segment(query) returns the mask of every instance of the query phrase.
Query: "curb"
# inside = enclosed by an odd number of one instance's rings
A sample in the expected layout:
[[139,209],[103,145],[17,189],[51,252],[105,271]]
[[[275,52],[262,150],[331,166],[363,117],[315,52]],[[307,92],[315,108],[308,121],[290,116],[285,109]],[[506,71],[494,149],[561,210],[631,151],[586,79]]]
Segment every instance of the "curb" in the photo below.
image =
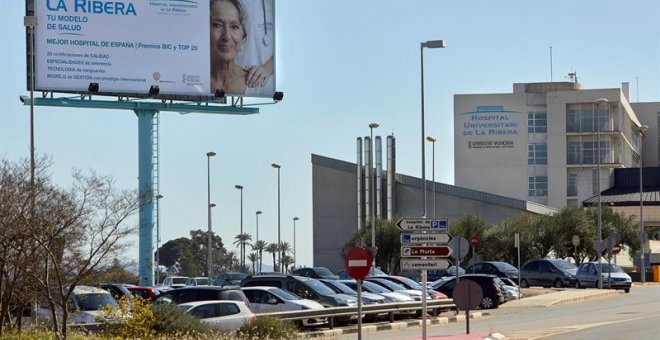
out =
[[[397,330],[412,327],[422,327],[422,320],[411,320],[409,321],[403,321],[373,325],[363,325],[362,330],[362,334],[375,333],[381,331]],[[340,337],[343,335],[357,334],[358,330],[356,325],[354,325],[349,328],[339,328],[301,333],[299,333],[298,338],[301,339],[321,337]],[[453,323],[461,321],[465,321],[465,315],[453,315],[455,316],[437,317],[427,317],[427,325],[437,325]],[[470,319],[476,319],[488,316],[490,316],[490,312],[470,312]],[[498,333],[490,335],[489,339],[501,340],[506,338]]]
[[584,295],[573,297],[555,300],[549,302],[544,305],[546,307],[559,304],[570,303],[594,299],[609,297],[614,296],[619,294],[619,292],[615,290],[604,290],[599,294],[594,294]]
[[506,338],[506,336],[502,334],[498,333],[495,333],[491,334],[487,337],[484,338],[484,340],[505,340]]

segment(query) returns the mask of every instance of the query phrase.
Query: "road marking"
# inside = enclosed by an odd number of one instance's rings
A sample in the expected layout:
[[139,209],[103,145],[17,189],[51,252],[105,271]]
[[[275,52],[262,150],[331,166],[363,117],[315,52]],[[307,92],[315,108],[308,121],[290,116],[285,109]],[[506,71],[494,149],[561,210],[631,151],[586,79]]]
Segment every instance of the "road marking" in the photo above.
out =
[[550,336],[554,336],[566,333],[607,325],[654,317],[657,316],[642,316],[642,317],[602,322],[568,326],[561,326],[544,329],[540,329],[524,331],[505,332],[506,339],[513,340],[531,340],[542,339]]

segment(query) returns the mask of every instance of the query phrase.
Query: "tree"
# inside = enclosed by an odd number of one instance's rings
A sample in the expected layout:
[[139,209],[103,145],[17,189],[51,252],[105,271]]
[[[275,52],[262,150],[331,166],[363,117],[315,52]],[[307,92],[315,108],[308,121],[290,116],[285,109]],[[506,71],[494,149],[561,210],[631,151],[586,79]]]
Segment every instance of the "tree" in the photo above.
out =
[[273,270],[275,271],[279,271],[277,270],[276,257],[277,252],[278,254],[279,249],[278,245],[275,243],[269,243],[264,250],[267,252],[272,254],[273,258]]
[[262,271],[263,257],[262,257],[264,249],[267,247],[267,243],[263,240],[257,240],[252,246],[253,250],[257,251],[259,259],[258,271],[260,272]]
[[248,245],[252,245],[247,241],[251,241],[251,235],[247,233],[243,233],[236,236],[233,244],[238,246],[240,249],[241,258],[240,259],[240,263],[241,271],[243,271],[245,267],[245,246]]
[[[279,251],[281,255],[280,260],[281,263],[278,265],[284,270],[282,271],[286,273],[287,266],[284,265],[284,259],[287,255],[292,253],[292,249],[290,244],[286,241],[282,241],[279,247]],[[293,261],[293,259],[290,260]],[[293,262],[289,263],[290,264]]]
[[286,255],[282,257],[281,265],[284,273],[289,273],[288,267],[292,264],[293,264],[293,257],[289,255]]
[[259,258],[257,254],[258,253],[250,253],[248,256],[248,260],[251,262],[252,266],[252,272],[256,274],[257,263]]
[[[400,230],[396,225],[396,220],[378,219],[375,221],[376,233],[376,243],[378,250],[376,257],[376,266],[389,273],[396,273],[399,271],[400,247]],[[353,247],[369,243],[371,239],[371,227],[364,227],[360,230],[356,230],[350,239],[345,242],[341,255],[344,259],[349,250]]]
[[[12,166],[3,161],[3,177],[10,177],[15,180],[3,181],[2,190],[20,194],[5,207],[11,215],[4,217],[13,222],[13,228],[20,230],[19,234],[10,235],[2,241],[12,242],[19,247],[14,249],[23,254],[29,254],[34,265],[17,268],[35,284],[39,295],[43,296],[50,307],[54,331],[58,339],[66,338],[68,313],[66,302],[70,299],[75,287],[88,278],[100,268],[110,266],[112,260],[126,248],[125,238],[135,232],[136,226],[127,220],[137,211],[139,203],[136,191],[115,189],[113,180],[108,177],[98,175],[92,171],[87,176],[78,171],[74,172],[72,186],[68,190],[57,188],[46,174],[39,173],[33,187],[27,177],[28,171],[22,172],[27,166]],[[13,188],[5,188],[5,183],[15,184]],[[5,258],[0,264],[7,263]]]
[[[486,221],[481,218],[474,215],[468,215],[451,222],[449,228],[449,232],[453,237],[460,236],[468,239],[472,236],[476,236],[482,241],[486,232],[490,227],[490,226]],[[469,251],[464,260],[467,263],[472,261],[472,255]],[[478,249],[476,253],[479,253]]]
[[228,271],[233,271],[233,269],[236,264],[237,267],[239,261],[234,251],[231,251],[226,253],[225,258],[226,267],[228,268]]

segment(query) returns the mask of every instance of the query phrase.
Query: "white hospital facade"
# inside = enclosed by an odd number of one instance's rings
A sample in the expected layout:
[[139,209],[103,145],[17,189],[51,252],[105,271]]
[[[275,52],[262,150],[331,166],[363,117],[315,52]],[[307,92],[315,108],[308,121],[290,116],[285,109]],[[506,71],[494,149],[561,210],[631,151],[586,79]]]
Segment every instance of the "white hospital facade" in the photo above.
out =
[[[493,94],[459,94],[454,96],[454,131],[455,185],[555,207],[582,206],[582,202],[598,193],[598,160],[600,156],[600,190],[612,187],[614,169],[639,167],[642,149],[644,167],[658,167],[658,128],[660,112],[660,103],[629,103],[627,82],[621,88],[603,89],[583,89],[580,83],[571,82],[513,84],[513,93]],[[643,139],[639,138],[641,125],[649,126]]]

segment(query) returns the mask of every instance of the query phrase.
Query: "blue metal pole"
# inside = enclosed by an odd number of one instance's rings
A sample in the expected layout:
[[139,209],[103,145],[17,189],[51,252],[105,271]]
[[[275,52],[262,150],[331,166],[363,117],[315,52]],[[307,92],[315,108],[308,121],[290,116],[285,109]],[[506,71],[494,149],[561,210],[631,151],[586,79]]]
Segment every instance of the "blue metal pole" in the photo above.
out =
[[153,214],[154,205],[153,198],[153,153],[152,144],[153,140],[152,131],[152,119],[157,111],[148,109],[136,109],[135,112],[138,117],[138,137],[139,193],[140,204],[139,215],[139,284],[143,286],[154,286],[153,247],[153,225],[154,227]]

